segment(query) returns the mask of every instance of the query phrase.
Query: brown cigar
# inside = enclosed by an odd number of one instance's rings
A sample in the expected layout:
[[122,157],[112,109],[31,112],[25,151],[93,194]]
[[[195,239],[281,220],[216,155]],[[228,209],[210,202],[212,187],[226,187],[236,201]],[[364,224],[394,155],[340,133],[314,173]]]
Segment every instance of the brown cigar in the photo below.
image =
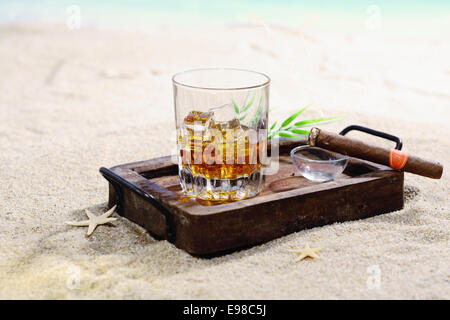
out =
[[443,172],[443,167],[440,163],[423,159],[391,148],[391,150],[363,142],[363,141],[347,137],[330,132],[322,130],[318,128],[314,128],[310,131],[309,140],[309,145],[318,147],[353,157],[362,159],[389,166],[397,170],[401,170],[419,175],[436,179],[440,179]]

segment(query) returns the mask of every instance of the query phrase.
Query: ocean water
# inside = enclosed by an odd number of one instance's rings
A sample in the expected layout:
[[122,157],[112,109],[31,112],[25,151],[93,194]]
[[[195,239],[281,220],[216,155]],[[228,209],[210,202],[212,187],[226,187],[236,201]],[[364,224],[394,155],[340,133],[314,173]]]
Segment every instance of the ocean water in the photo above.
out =
[[47,0],[40,1],[30,0],[1,0],[0,5],[0,23],[6,23],[28,21],[35,21],[51,23],[65,23],[74,15],[78,15],[81,19],[83,26],[112,27],[145,27],[156,23],[171,25],[181,24],[196,25],[263,22],[297,26],[305,23],[325,28],[343,27],[348,28],[356,28],[361,25],[373,22],[375,27],[381,19],[385,25],[395,25],[409,28],[413,26],[404,24],[413,21],[415,26],[420,22],[439,30],[443,28],[450,28],[450,0],[399,0],[395,1],[383,0],[376,1],[370,0],[321,0],[317,1],[297,0],[190,0],[167,0],[163,1],[147,0]]

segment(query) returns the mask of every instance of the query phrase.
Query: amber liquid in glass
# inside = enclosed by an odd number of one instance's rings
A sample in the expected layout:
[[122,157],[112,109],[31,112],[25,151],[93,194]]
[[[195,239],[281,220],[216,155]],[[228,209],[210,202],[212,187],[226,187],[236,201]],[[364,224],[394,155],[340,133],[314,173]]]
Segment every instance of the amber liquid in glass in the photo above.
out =
[[264,182],[262,171],[262,160],[259,150],[263,150],[266,139],[258,136],[257,132],[247,126],[240,124],[238,119],[222,122],[215,121],[212,112],[207,112],[192,111],[184,118],[182,130],[178,137],[179,155],[179,174],[182,187],[187,196],[194,196],[206,200],[239,200],[253,196],[260,192]]

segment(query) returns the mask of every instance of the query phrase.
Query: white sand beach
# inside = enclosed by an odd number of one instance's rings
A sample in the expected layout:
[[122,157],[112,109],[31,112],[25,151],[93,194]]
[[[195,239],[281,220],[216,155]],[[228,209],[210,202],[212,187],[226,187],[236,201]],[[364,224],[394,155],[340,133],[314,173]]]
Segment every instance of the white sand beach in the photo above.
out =
[[[0,298],[5,299],[400,299],[450,299],[450,246],[449,169],[450,161],[450,38],[439,34],[399,35],[361,30],[357,33],[283,27],[258,24],[233,24],[200,29],[159,26],[143,31],[103,30],[88,27],[69,31],[66,25],[23,24],[0,25]],[[110,225],[99,226],[91,237],[85,237],[86,229],[67,226],[66,221],[85,219],[85,208],[98,215],[106,210],[108,185],[97,169],[172,154],[176,151],[171,76],[177,72],[198,67],[234,67],[261,71],[271,76],[271,121],[282,118],[311,103],[310,117],[322,111],[325,116],[343,115],[345,119],[326,128],[337,131],[350,124],[361,124],[403,137],[405,151],[442,162],[445,173],[440,181],[405,173],[405,206],[403,210],[363,220],[336,224],[302,231],[254,247],[211,259],[196,258],[166,242],[155,240],[142,228],[114,214],[119,219]],[[313,247],[323,247],[319,259],[295,262],[296,256],[287,250],[302,248],[307,242]],[[379,270],[379,288],[368,286],[372,270]]]

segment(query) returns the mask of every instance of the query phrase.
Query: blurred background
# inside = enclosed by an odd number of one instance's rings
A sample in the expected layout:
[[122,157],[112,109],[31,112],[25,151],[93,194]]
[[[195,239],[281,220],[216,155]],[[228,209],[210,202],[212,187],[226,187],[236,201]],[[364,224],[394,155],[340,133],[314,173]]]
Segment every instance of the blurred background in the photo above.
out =
[[110,27],[117,28],[128,27],[145,29],[152,26],[155,22],[168,25],[177,24],[201,25],[210,24],[246,23],[264,20],[268,24],[274,23],[287,26],[299,26],[306,23],[322,28],[337,28],[360,29],[363,25],[368,23],[368,15],[375,21],[378,15],[383,21],[383,29],[391,31],[395,28],[401,27],[405,31],[417,32],[417,26],[438,32],[445,24],[448,28],[448,23],[450,3],[444,0],[398,0],[394,1],[384,0],[373,1],[367,0],[343,0],[339,1],[327,0],[312,1],[304,0],[282,0],[278,1],[268,0],[231,0],[227,1],[213,0],[209,1],[205,0],[169,0],[165,1],[147,0],[132,0],[128,1],[120,0],[74,0],[70,1],[62,0],[33,1],[29,0],[5,0],[0,4],[2,22],[39,21],[61,23],[66,23],[66,15],[72,6],[77,6],[82,12],[83,26]]
[[[403,117],[406,109],[423,121],[437,121],[436,113],[442,111],[442,97],[448,98],[450,65],[446,57],[449,52],[450,16],[450,2],[437,0],[385,1],[347,0],[341,1],[271,0],[213,1],[200,0],[184,1],[179,0],[157,1],[132,0],[128,1],[85,0],[59,1],[5,1],[0,2],[1,37],[15,36],[18,47],[7,50],[16,60],[30,54],[38,60],[60,50],[50,73],[55,86],[77,86],[81,76],[89,68],[101,78],[112,78],[123,81],[112,90],[122,92],[116,99],[129,99],[129,105],[146,104],[151,110],[155,103],[170,109],[172,104],[170,78],[173,73],[193,68],[208,67],[236,67],[266,72],[272,79],[272,106],[281,108],[276,115],[281,115],[308,103],[328,114],[334,109],[370,113],[388,110],[392,117]],[[40,30],[42,39],[27,44],[28,53],[19,44],[29,40],[27,32],[18,34],[17,29]],[[164,121],[173,116],[170,110],[154,115]],[[63,77],[71,66],[80,69],[68,78]],[[386,99],[397,99],[400,106],[392,108]],[[436,110],[424,112],[424,106],[431,102]],[[122,90],[134,95],[126,98]],[[33,72],[40,72],[35,65]],[[7,31],[17,30],[13,35]]]
[[[225,67],[248,69],[263,72],[271,77],[270,122],[283,119],[306,105],[310,106],[302,117],[344,116],[344,121],[332,127],[338,130],[348,124],[356,122],[367,125],[377,117],[382,117],[373,125],[395,133],[396,129],[389,126],[388,121],[404,120],[415,127],[425,124],[447,126],[450,98],[450,1],[365,1],[348,0],[342,1],[270,0],[190,1],[173,0],[163,1],[107,1],[101,0],[25,1],[1,1],[0,6],[0,58],[3,120],[17,125],[10,129],[1,129],[8,135],[17,130],[16,137],[31,133],[45,133],[59,142],[93,144],[90,149],[112,148],[132,143],[144,144],[147,153],[131,153],[137,157],[146,158],[153,152],[160,153],[174,152],[153,146],[162,137],[173,139],[166,146],[174,147],[174,119],[171,77],[174,73],[194,68]],[[102,142],[94,138],[102,133],[111,135],[122,143]],[[162,133],[150,134],[151,126],[161,126]],[[117,160],[129,160],[124,152]]]

